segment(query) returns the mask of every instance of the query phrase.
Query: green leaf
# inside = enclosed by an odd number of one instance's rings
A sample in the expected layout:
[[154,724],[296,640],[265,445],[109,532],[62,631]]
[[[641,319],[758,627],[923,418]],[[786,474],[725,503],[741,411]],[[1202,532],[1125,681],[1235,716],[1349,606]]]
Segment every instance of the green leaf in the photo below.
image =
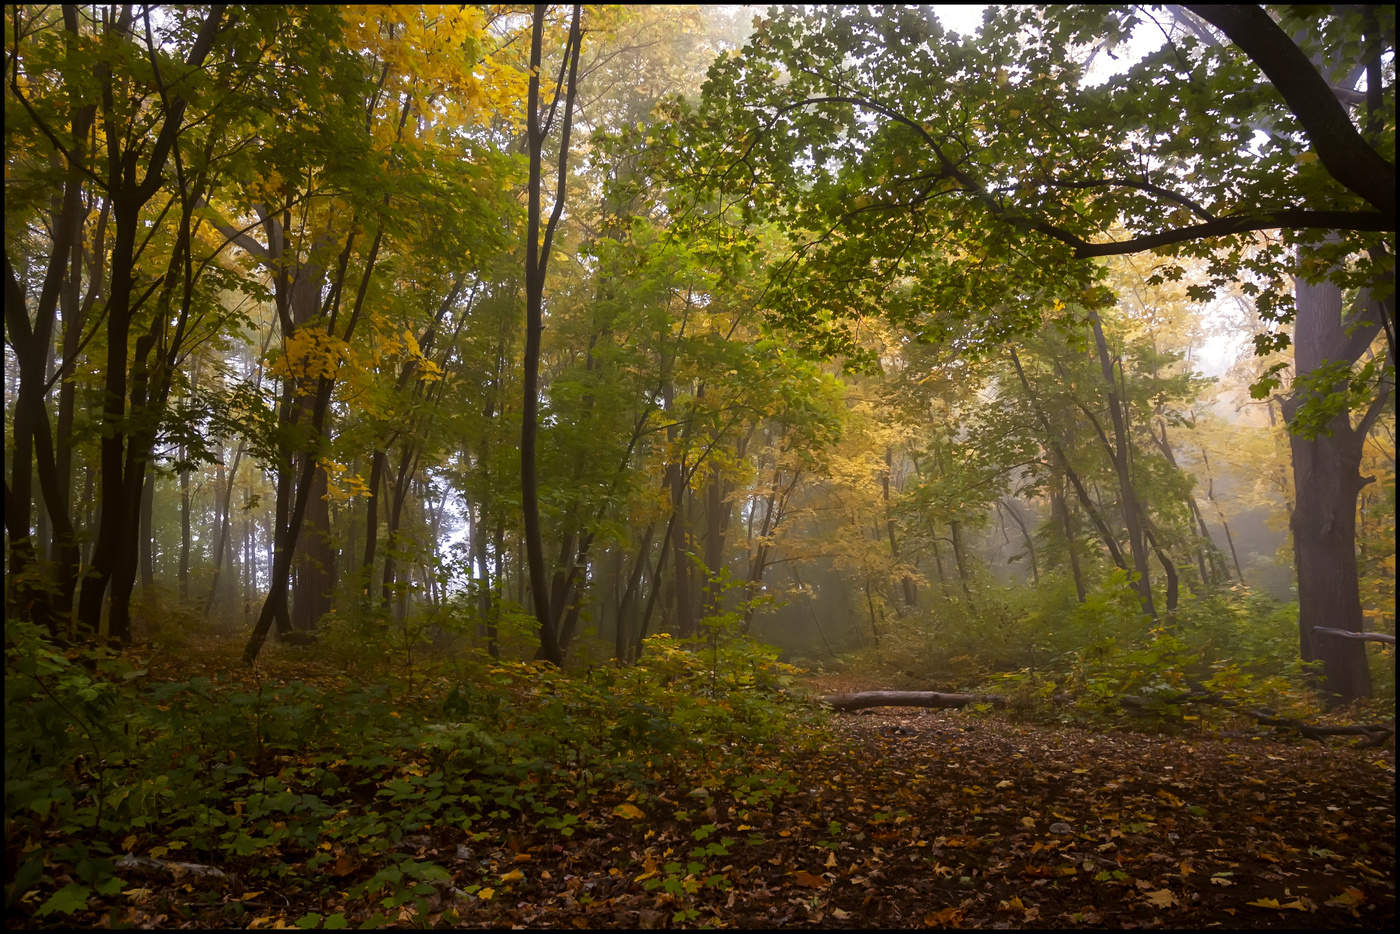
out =
[[35,913],[35,917],[41,917],[56,912],[60,912],[66,915],[86,909],[88,900],[92,893],[91,887],[77,883],[69,883],[44,902]]

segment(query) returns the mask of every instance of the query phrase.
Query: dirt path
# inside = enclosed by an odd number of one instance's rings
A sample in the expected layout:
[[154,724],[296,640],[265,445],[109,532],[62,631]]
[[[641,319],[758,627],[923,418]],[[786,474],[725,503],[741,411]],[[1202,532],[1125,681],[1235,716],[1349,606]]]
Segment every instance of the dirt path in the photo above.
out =
[[[1388,928],[1394,920],[1394,767],[1389,752],[1202,738],[1196,740],[1025,726],[948,711],[870,711],[832,717],[839,744],[784,764],[787,785],[761,807],[728,795],[701,800],[691,823],[639,822],[613,835],[578,838],[547,856],[550,881],[515,893],[513,908],[498,902],[463,915],[470,925],[662,927],[679,924],[727,927],[1207,928],[1245,929]],[[714,843],[725,850],[696,870],[694,846]],[[666,811],[655,800],[646,806],[655,815]],[[674,881],[675,897],[656,883]],[[755,750],[756,772],[766,751]]]
[[1394,919],[1394,767],[1392,751],[1202,738],[1188,739],[1018,726],[996,718],[974,718],[957,712],[887,710],[835,716],[835,727],[849,745],[801,764],[809,780],[794,810],[848,827],[832,866],[822,866],[825,924],[842,923],[834,908],[862,925],[1047,926],[1289,928],[1387,927]]

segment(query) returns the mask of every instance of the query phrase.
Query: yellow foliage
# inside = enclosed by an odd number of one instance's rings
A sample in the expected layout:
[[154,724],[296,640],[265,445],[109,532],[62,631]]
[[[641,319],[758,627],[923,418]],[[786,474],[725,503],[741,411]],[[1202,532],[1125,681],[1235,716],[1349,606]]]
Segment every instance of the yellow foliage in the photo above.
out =
[[318,327],[304,326],[287,338],[283,345],[283,355],[270,366],[269,373],[280,378],[289,378],[295,381],[304,395],[312,390],[311,382],[320,378],[335,379],[341,365],[347,357],[349,348],[343,340]]

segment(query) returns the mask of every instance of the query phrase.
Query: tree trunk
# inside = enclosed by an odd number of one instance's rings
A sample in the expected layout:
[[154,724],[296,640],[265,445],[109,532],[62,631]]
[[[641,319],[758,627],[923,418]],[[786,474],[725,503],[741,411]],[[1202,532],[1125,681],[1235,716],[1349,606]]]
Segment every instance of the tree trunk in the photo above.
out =
[[[1359,490],[1373,479],[1360,477],[1359,469],[1366,437],[1376,419],[1390,407],[1389,387],[1382,382],[1380,393],[1354,427],[1344,411],[1316,439],[1306,439],[1290,432],[1296,492],[1291,524],[1294,532],[1304,659],[1320,658],[1326,666],[1328,689],[1347,700],[1370,694],[1370,679],[1364,656],[1358,658],[1355,643],[1324,639],[1307,648],[1308,624],[1325,624],[1359,633],[1365,627],[1360,605],[1355,539],[1355,521]],[[1296,372],[1307,373],[1326,360],[1355,361],[1370,343],[1393,302],[1373,301],[1369,294],[1362,294],[1355,317],[1342,321],[1340,294],[1334,285],[1310,287],[1297,282],[1298,322],[1294,330]],[[1285,415],[1291,422],[1303,400],[1295,395],[1282,403]]]
[[1089,318],[1105,386],[1115,438],[1112,457],[1129,540],[1130,552],[1137,578],[1136,585],[1144,612],[1156,619],[1157,614],[1153,603],[1146,542],[1142,524],[1142,512],[1132,480],[1130,462],[1130,446],[1123,401],[1120,396],[1113,366],[1099,316],[1096,311],[1090,311]]
[[1033,575],[1033,582],[1037,587],[1040,582],[1037,557],[1033,541],[1026,524],[1017,507],[1012,500],[1003,500],[1002,505],[1006,512],[1010,515],[1020,531],[1024,540]]
[[[1355,537],[1357,499],[1364,482],[1359,472],[1365,438],[1371,422],[1387,402],[1383,396],[1356,428],[1345,411],[1335,416],[1317,437],[1309,439],[1290,433],[1295,495],[1292,524],[1299,603],[1300,648],[1303,659],[1323,661],[1326,690],[1346,701],[1370,695],[1370,677],[1362,642],[1335,638],[1314,638],[1314,627],[1334,628],[1352,632],[1363,631]],[[1380,328],[1373,308],[1362,308],[1363,318],[1343,321],[1341,293],[1334,284],[1311,285],[1296,280],[1295,369],[1300,378],[1328,361],[1355,361]],[[1304,399],[1298,391],[1282,400],[1284,415],[1291,427]]]
[[[891,508],[891,475],[893,468],[892,448],[887,445],[885,449],[885,471],[882,475],[882,497],[886,514],[885,521],[885,530],[887,534],[892,560],[896,565],[900,562],[900,556],[896,536],[896,523]],[[900,577],[903,599],[906,607],[913,608],[917,603],[917,596],[913,576],[905,572]]]
[[1011,347],[1010,356],[1022,385],[1045,435],[1045,444],[1055,456],[1060,468],[1075,491],[1080,504],[1098,531],[1116,566],[1126,570],[1127,565],[1118,542],[1097,509],[1078,475],[1073,469],[1065,452],[1056,439],[1056,434],[1038,398],[1025,374],[1015,349]]
[[181,527],[181,539],[179,559],[178,578],[179,595],[182,602],[187,602],[189,598],[189,579],[191,543],[192,536],[190,510],[191,506],[190,485],[190,469],[183,469],[179,472]]
[[222,473],[225,469],[220,465],[220,479],[219,500],[216,506],[216,518],[215,545],[213,559],[213,575],[202,615],[208,619],[216,599],[226,563],[232,571],[238,548],[229,548],[229,540],[232,534],[231,507],[237,472],[244,450],[244,443],[240,442],[236,449],[226,476]]
[[153,556],[154,547],[153,532],[153,512],[154,470],[149,470],[145,479],[140,507],[139,530],[139,540],[138,544],[141,582],[143,596],[149,604],[153,605],[155,598]]
[[1086,599],[1086,589],[1077,554],[1076,541],[1067,500],[1060,485],[1051,494],[1052,513],[1058,518],[1066,546],[1069,565],[1076,590],[1077,602],[1083,604]]
[[538,431],[539,377],[543,293],[553,235],[564,206],[568,153],[577,85],[580,44],[580,7],[575,5],[564,57],[569,62],[558,164],[556,193],[552,213],[541,234],[542,159],[545,135],[540,112],[540,85],[543,38],[547,5],[535,4],[531,40],[527,109],[527,144],[529,163],[526,256],[526,338],[524,351],[523,400],[521,438],[521,487],[525,547],[535,614],[539,624],[541,657],[558,665],[563,660],[558,634],[551,612],[539,514],[536,445]]
[[[1218,519],[1222,525],[1237,578],[1241,583],[1245,583],[1245,579],[1229,525],[1221,507],[1214,494],[1214,483],[1206,450],[1202,446],[1201,451],[1203,465],[1207,473],[1207,499],[1215,509]],[[1272,415],[1272,406],[1269,411]]]

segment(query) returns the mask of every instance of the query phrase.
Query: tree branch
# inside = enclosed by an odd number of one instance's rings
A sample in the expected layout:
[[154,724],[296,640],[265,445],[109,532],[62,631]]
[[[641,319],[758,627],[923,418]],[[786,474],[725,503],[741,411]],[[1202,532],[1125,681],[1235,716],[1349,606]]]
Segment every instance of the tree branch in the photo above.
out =
[[1087,242],[1071,234],[1046,225],[1035,228],[1074,247],[1076,259],[1137,253],[1181,242],[1268,229],[1307,229],[1387,232],[1395,229],[1393,210],[1389,216],[1375,212],[1355,211],[1316,211],[1299,208],[1222,217],[1217,220],[1114,242]]
[[1265,10],[1257,5],[1187,5],[1187,9],[1216,26],[1264,72],[1302,125],[1323,166],[1335,180],[1370,203],[1394,230],[1395,216],[1395,166],[1373,149],[1360,134],[1326,80]]

